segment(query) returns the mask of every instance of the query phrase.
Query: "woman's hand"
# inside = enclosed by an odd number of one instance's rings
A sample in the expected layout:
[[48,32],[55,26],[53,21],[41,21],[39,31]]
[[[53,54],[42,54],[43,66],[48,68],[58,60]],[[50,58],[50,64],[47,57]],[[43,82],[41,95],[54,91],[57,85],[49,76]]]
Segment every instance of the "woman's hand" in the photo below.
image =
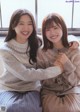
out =
[[75,41],[74,42],[70,42],[69,46],[71,47],[69,49],[73,50],[78,48],[79,47],[79,43]]
[[62,72],[64,68],[64,64],[69,60],[65,53],[59,53],[59,54],[56,58],[56,62],[55,60],[54,65],[59,66],[60,66],[60,67],[62,70]]
[[59,53],[59,54],[56,59],[56,61],[58,61],[62,63],[63,65],[69,60],[65,53]]
[[54,66],[59,66],[60,67],[62,72],[64,71],[63,66],[63,64],[61,62],[57,61],[55,61],[54,64]]

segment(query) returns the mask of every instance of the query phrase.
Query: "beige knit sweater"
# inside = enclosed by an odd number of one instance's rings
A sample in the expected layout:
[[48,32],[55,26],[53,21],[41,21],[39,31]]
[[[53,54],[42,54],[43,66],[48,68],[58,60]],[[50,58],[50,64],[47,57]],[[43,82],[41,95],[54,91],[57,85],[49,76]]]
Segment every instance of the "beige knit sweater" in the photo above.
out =
[[46,80],[42,82],[43,86],[41,87],[43,88],[42,95],[47,94],[50,92],[54,92],[56,94],[61,95],[59,94],[75,93],[80,93],[80,53],[79,49],[73,50],[68,50],[67,48],[59,49],[54,48],[45,52],[46,51],[42,51],[41,48],[38,53],[38,65],[40,69],[40,67],[42,68],[46,68],[52,66],[54,61],[56,60],[56,56],[57,56],[59,52],[63,52],[64,53],[68,56],[69,60],[67,62],[64,66],[64,72],[58,76],[54,78]]

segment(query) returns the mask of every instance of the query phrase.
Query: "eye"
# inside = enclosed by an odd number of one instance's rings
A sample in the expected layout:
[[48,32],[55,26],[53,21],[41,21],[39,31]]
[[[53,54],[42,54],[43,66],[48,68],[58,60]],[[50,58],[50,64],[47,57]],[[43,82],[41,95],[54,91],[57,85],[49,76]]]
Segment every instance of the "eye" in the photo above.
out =
[[46,31],[50,31],[50,28],[46,28]]
[[28,23],[28,25],[34,25],[32,23]]
[[56,26],[54,26],[54,29],[58,29],[58,27]]
[[25,25],[22,23],[18,24],[21,25]]
[[21,22],[17,23],[20,25],[24,25],[25,24]]

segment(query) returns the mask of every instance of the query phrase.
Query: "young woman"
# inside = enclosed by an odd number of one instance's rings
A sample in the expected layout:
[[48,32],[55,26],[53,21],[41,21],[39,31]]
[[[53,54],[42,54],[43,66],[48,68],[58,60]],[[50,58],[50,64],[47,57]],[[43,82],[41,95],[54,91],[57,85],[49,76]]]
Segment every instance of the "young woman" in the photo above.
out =
[[[49,79],[42,81],[42,85],[41,96],[43,112],[79,112],[80,110],[80,52],[78,48],[73,50],[74,49],[70,49],[69,44],[67,38],[67,28],[63,19],[60,15],[53,13],[44,18],[42,26],[42,31],[43,41],[44,43],[43,50],[40,49],[38,53],[38,58],[39,66],[43,67],[45,68],[53,65],[53,61],[55,63],[59,63],[63,62],[64,59],[64,62],[66,57],[66,59],[67,67],[64,63],[64,69],[63,73],[62,73],[54,78]],[[55,62],[56,58],[58,60]],[[44,61],[44,62],[42,61],[43,59]]]
[[[46,68],[48,69],[37,69],[36,71],[37,66],[36,62],[37,62],[36,58],[38,47],[38,42],[39,42],[36,36],[36,28],[33,16],[32,15],[29,11],[20,9],[21,10],[16,10],[13,14],[11,18],[8,34],[6,38],[5,39],[4,45],[1,47],[0,48],[0,54],[2,58],[1,58],[3,62],[4,66],[4,71],[0,77],[0,106],[2,109],[6,108],[6,112],[41,112],[42,110],[40,106],[40,102],[39,91],[41,85],[40,84],[39,80],[47,79],[50,78],[55,77],[61,73],[62,73],[62,66],[59,62],[59,64],[56,64],[60,66],[50,67]],[[61,62],[64,63],[65,61]],[[65,59],[66,61],[66,58]]]
[[61,66],[50,67],[44,70],[45,69],[37,69],[36,71],[36,62],[37,62],[36,58],[38,47],[38,42],[39,42],[36,36],[36,28],[33,16],[32,15],[30,12],[24,9],[18,9],[20,10],[16,10],[12,15],[9,28],[8,34],[2,47],[0,45],[0,55],[4,65],[4,71],[0,77],[0,107],[3,109],[2,107],[6,108],[6,112],[41,112],[42,110],[40,106],[40,102],[39,91],[41,85],[40,84],[39,80],[41,80],[51,78],[56,76],[62,73],[62,66],[60,65]]

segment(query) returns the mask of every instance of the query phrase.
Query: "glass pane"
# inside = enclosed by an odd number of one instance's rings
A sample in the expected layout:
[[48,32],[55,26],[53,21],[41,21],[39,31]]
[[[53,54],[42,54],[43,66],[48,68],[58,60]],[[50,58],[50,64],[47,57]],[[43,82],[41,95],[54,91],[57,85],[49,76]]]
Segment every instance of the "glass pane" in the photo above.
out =
[[74,12],[73,25],[74,28],[80,28],[80,13],[79,15],[80,7],[80,0],[76,0],[74,4],[75,4],[74,7]]
[[8,27],[9,26],[9,22],[12,14],[16,9],[23,8],[24,10],[24,8],[29,10],[30,11],[31,11],[35,18],[35,1],[33,0],[1,0],[1,4],[2,18],[2,26],[4,27]]
[[56,12],[54,13],[59,13],[64,19],[67,25],[67,27],[69,27],[70,29],[71,25],[72,13],[72,2],[69,2],[65,0],[38,0],[38,27],[41,28],[42,21],[45,16],[49,13]]
[[1,14],[0,16],[0,29],[1,27]]
[[1,26],[1,0],[0,2],[0,28]]

